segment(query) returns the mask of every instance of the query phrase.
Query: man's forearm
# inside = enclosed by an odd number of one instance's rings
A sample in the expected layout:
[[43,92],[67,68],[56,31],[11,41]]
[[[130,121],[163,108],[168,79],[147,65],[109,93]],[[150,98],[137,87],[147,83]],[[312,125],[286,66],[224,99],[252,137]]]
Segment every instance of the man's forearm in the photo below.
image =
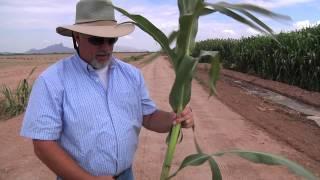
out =
[[[73,179],[82,180],[87,180],[96,179],[80,167],[62,148],[58,145],[56,141],[37,140],[33,140],[34,148],[35,153],[43,163],[44,163],[54,172],[65,180],[75,180]],[[111,176],[109,180],[113,179]]]
[[163,133],[169,132],[172,126],[174,113],[173,115],[173,113],[160,110],[156,110],[153,114],[145,116],[144,115],[143,122],[143,126],[148,129],[156,132]]

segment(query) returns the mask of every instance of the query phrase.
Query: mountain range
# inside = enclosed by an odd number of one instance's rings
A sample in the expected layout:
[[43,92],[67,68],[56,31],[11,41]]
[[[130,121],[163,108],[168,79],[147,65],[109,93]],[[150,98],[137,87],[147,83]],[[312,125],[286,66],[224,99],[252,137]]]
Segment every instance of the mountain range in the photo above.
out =
[[[72,48],[70,48],[65,46],[61,43],[56,44],[52,45],[51,45],[41,49],[31,49],[25,52],[27,54],[40,54],[57,53],[73,53],[76,51]],[[116,52],[144,52],[148,50],[143,50],[134,48],[127,46],[121,46],[115,45],[114,50]]]
[[57,44],[51,45],[41,49],[31,49],[25,52],[25,53],[30,54],[39,54],[56,53],[73,53],[75,52],[73,48],[66,47],[61,43]]

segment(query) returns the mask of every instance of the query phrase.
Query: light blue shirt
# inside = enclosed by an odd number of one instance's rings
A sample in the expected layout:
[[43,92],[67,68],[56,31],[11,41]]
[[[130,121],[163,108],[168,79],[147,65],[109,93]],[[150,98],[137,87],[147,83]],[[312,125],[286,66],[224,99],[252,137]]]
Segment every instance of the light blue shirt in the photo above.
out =
[[132,165],[133,158],[138,144],[138,136],[142,126],[143,116],[151,114],[156,110],[155,104],[150,98],[141,73],[138,69],[113,57],[112,58],[108,72],[108,86],[107,90],[104,89],[95,70],[77,55],[74,55],[59,61],[50,67],[39,76],[33,87],[29,102],[22,125],[21,135],[32,139],[49,140],[56,140],[61,146],[80,166],[93,175],[117,175]]

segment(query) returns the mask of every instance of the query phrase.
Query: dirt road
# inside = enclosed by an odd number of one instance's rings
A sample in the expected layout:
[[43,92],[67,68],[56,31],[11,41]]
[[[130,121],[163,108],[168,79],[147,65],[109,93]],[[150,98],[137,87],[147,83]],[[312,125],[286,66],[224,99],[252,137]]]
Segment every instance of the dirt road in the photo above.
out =
[[[214,97],[208,99],[208,95],[198,82],[194,82],[193,87],[191,105],[193,109],[196,121],[196,135],[202,148],[207,152],[216,152],[222,150],[233,149],[237,148],[242,149],[262,151],[280,154],[285,156],[289,154],[299,156],[308,161],[313,161],[302,154],[279,142],[274,140],[265,133],[257,128],[242,117],[223,104]],[[140,144],[134,165],[137,179],[156,179],[159,177],[166,146],[164,142],[165,135],[160,135],[143,129],[140,136]],[[275,167],[253,164],[239,158],[232,156],[218,158],[222,171],[223,179],[292,179],[300,179],[291,174],[284,167]],[[142,69],[152,97],[160,108],[170,110],[168,103],[168,95],[170,91],[171,84],[173,83],[174,72],[170,69],[170,64],[163,59],[158,59]],[[191,130],[184,130],[184,141],[177,147],[173,170],[177,169],[179,164],[185,156],[194,152],[195,150],[193,143]],[[210,179],[211,175],[207,166],[200,167],[191,167],[182,171],[176,178],[181,180]]]
[[[301,153],[296,151],[287,145],[275,140],[266,133],[247,121],[241,116],[233,111],[214,97],[208,99],[208,95],[202,87],[195,80],[193,87],[191,106],[192,106],[196,121],[196,135],[203,150],[208,153],[237,148],[242,149],[263,151],[293,157],[298,157],[311,164],[313,161]],[[22,115],[15,118],[0,123],[0,180],[30,180],[55,179],[54,175],[34,157],[30,140],[19,137]],[[137,180],[149,180],[158,179],[164,157],[166,147],[165,142],[166,134],[159,134],[142,129],[140,137],[140,144],[136,156],[134,164],[135,176]],[[271,179],[300,179],[290,173],[286,168],[253,164],[234,156],[225,156],[217,159],[222,170],[223,179]],[[171,69],[169,63],[160,57],[159,59],[142,68],[143,73],[151,95],[158,107],[169,111],[168,96],[173,81],[174,73]],[[186,155],[196,152],[193,143],[191,130],[184,130],[184,137],[183,142],[177,147],[173,170],[177,168]],[[201,179],[210,179],[211,175],[208,167],[204,165],[200,167],[189,167],[181,172],[174,179],[188,180]]]

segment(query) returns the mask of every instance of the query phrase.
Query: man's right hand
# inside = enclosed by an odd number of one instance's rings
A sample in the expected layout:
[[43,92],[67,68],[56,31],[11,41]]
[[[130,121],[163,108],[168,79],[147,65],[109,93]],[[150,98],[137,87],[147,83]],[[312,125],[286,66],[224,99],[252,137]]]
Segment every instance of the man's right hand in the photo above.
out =
[[35,153],[41,161],[45,164],[56,174],[66,180],[114,180],[112,176],[105,176],[95,177],[91,175],[83,169],[60,147],[56,141],[52,140],[33,140],[34,148]]

